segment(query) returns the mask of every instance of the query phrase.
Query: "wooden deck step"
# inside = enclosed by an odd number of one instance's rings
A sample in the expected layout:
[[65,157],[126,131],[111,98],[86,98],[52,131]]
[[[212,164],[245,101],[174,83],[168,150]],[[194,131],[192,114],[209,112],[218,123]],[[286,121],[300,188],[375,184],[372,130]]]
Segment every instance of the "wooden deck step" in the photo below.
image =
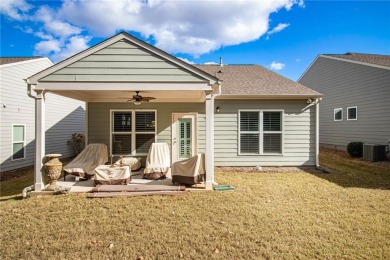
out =
[[178,186],[156,185],[138,184],[140,185],[97,185],[94,189],[93,187],[92,192],[96,193],[105,192],[144,192],[163,191],[184,191],[186,186],[182,185]]
[[99,192],[91,193],[87,195],[87,198],[101,198],[120,197],[127,197],[142,196],[161,195],[183,195],[187,194],[187,191],[183,190],[185,191],[148,191],[128,192]]

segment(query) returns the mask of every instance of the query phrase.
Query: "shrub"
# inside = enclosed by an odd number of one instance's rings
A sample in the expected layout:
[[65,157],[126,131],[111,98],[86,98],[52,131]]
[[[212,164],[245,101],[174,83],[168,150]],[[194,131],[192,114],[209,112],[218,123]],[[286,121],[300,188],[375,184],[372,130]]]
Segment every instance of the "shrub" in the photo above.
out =
[[347,151],[350,156],[355,157],[362,157],[363,155],[363,142],[350,142],[347,146]]

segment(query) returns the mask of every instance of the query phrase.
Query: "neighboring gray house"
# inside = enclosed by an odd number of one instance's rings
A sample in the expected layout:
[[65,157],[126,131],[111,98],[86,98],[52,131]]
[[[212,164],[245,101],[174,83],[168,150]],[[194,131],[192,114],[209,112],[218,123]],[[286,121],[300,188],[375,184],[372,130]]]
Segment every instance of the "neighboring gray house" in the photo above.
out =
[[[1,108],[0,128],[1,132],[0,155],[1,160],[0,171],[2,172],[33,165],[35,156],[35,100],[28,95],[25,79],[34,74],[54,64],[47,58],[41,57],[2,57],[0,60],[0,96]],[[59,96],[51,93],[47,93],[46,112],[45,116],[46,120],[46,153],[61,153],[65,157],[73,156],[74,154],[71,146],[67,143],[71,138],[72,133],[79,132],[84,132],[85,126],[85,102]]]
[[[167,142],[171,150],[172,162],[193,156],[199,152],[204,152],[206,156],[206,188],[211,189],[214,179],[214,166],[311,166],[318,165],[318,142],[316,112],[321,94],[259,66],[251,65],[214,65],[194,66],[175,57],[124,32],[116,35],[39,73],[28,78],[27,82],[40,98],[36,104],[39,110],[44,110],[44,90],[71,98],[75,98],[87,102],[87,135],[88,143],[106,143],[112,156],[125,155],[145,157],[152,142]],[[37,167],[35,173],[35,190],[43,189],[41,168]],[[36,161],[38,166],[45,152],[43,147],[37,151]],[[45,115],[42,111],[36,122],[43,128]],[[44,137],[37,132],[37,141],[44,143]],[[137,97],[136,91],[140,91]]]
[[355,53],[347,53],[343,55],[328,54],[326,55],[319,55],[306,71],[301,77],[298,82],[324,94],[320,107],[320,142],[322,146],[335,148],[345,150],[348,143],[352,141],[360,141],[365,143],[386,144],[390,141],[390,55],[384,55],[365,54]]

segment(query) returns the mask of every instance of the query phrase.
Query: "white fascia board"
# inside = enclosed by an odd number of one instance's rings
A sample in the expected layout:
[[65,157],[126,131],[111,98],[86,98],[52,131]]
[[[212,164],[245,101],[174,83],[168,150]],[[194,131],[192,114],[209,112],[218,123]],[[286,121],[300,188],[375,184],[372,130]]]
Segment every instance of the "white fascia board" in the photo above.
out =
[[26,64],[40,61],[45,60],[49,63],[47,64],[53,65],[53,64],[47,57],[43,57],[41,58],[31,59],[23,61],[16,62],[0,65],[0,68],[4,68],[14,66]]
[[133,83],[111,82],[41,82],[35,86],[35,90],[42,90],[53,91],[62,90],[69,91],[73,90],[92,91],[104,91],[109,90],[116,91],[114,90],[125,91],[144,91],[157,90],[161,91],[168,90],[194,90],[211,91],[213,86],[206,83],[145,83]]
[[302,99],[315,98],[322,97],[322,95],[226,95],[222,94],[222,95],[216,97],[216,99],[221,99],[227,100],[231,99],[240,100],[246,100],[263,99],[261,100],[270,99]]

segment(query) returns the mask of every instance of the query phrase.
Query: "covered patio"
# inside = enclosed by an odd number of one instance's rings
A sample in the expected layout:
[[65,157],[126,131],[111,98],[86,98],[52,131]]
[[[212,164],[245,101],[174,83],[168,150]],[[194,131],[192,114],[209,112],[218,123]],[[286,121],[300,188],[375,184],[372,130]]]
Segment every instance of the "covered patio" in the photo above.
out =
[[[221,85],[217,77],[209,74],[156,48],[126,33],[121,33],[113,37],[65,60],[27,79],[28,93],[35,98],[36,134],[35,181],[34,185],[35,191],[41,191],[45,189],[43,181],[45,153],[45,94],[49,92],[86,102],[86,143],[105,143],[109,150],[109,156],[123,156],[146,157],[147,149],[151,142],[162,142],[169,144],[171,155],[171,163],[181,160],[178,146],[176,123],[181,119],[189,121],[191,129],[190,144],[186,156],[193,156],[198,153],[205,153],[205,161],[206,175],[205,185],[206,189],[212,189],[214,180],[214,98],[221,93]],[[154,131],[141,132],[135,129],[137,115],[148,111],[154,116]],[[115,116],[125,112],[131,122],[132,128],[126,132],[114,132]],[[128,146],[119,150],[114,147],[115,138],[121,138],[128,141]],[[131,100],[138,90],[143,97],[151,97],[154,99],[136,100]],[[88,191],[89,184],[76,183],[71,186],[76,190],[82,190],[83,184]],[[71,185],[72,179],[67,179],[62,185]]]

